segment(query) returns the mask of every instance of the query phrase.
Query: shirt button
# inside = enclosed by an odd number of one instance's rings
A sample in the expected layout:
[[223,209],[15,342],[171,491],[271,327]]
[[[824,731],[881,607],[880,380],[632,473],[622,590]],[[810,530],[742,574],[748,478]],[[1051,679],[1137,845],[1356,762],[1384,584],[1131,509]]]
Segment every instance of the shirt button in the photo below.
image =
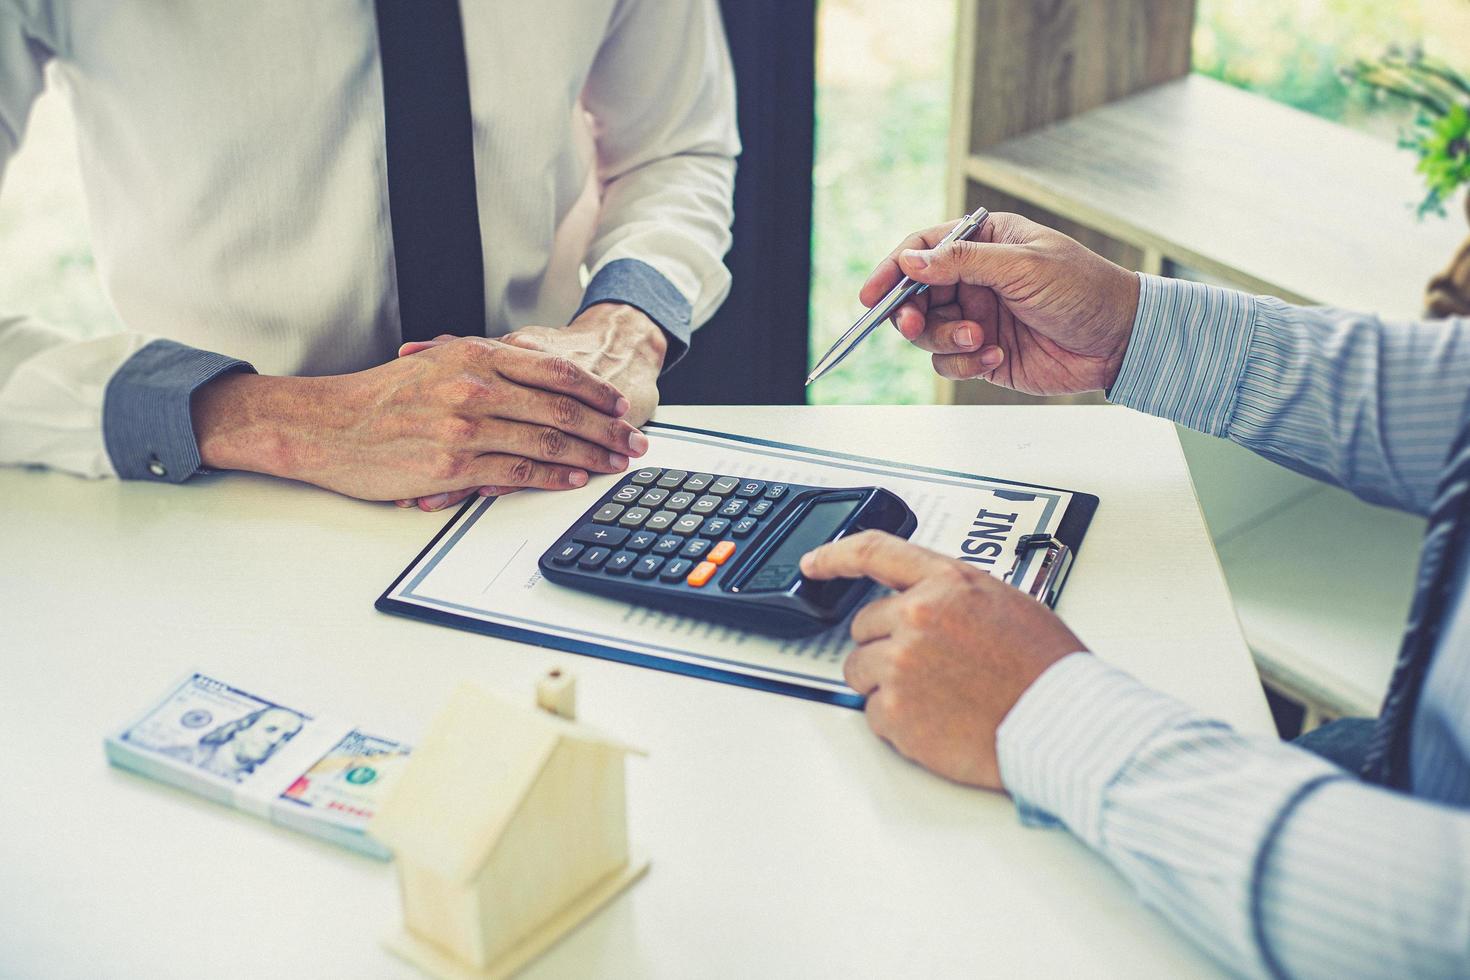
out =
[[156,477],[163,478],[167,476],[167,470],[163,463],[156,456],[150,458],[147,467],[148,471]]

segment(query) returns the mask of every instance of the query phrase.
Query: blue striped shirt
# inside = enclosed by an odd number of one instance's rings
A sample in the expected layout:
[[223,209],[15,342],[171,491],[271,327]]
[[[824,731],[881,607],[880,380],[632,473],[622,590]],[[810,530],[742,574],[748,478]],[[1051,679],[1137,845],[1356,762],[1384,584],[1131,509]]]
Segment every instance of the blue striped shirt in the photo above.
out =
[[[1088,655],[1072,655],[1047,670],[1010,712],[997,734],[1001,774],[1027,822],[1064,825],[1110,861],[1148,902],[1228,968],[1246,976],[1470,976],[1470,607],[1460,589],[1414,717],[1411,748],[1412,796],[1366,784],[1313,754],[1270,738],[1242,735]],[[1133,335],[1110,400],[1231,440],[1284,465],[1348,489],[1367,500],[1422,514],[1434,496],[1450,447],[1470,409],[1470,319],[1392,324],[1373,316],[1304,307],[1194,283],[1144,276]]]

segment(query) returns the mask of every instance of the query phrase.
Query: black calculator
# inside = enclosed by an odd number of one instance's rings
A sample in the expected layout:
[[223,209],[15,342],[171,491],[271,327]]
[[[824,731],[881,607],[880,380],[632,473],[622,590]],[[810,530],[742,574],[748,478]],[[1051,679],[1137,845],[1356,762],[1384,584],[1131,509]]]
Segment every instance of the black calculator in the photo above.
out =
[[817,632],[843,620],[874,586],[869,579],[806,580],[797,566],[802,555],[820,545],[858,531],[877,528],[908,538],[918,523],[911,509],[896,495],[878,487],[824,488],[724,475],[647,467],[627,475],[569,528],[539,560],[540,571],[549,581],[635,603],[771,635],[798,636]]

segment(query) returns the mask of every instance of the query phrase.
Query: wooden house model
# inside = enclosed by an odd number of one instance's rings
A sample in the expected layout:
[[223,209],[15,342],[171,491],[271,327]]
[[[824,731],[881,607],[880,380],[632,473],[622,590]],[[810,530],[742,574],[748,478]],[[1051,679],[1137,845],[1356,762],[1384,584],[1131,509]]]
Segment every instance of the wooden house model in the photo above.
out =
[[[548,711],[517,706],[472,685],[462,685],[439,714],[370,827],[370,833],[394,851],[404,913],[404,931],[388,943],[390,949],[434,976],[489,978],[509,975],[534,958],[645,872],[648,864],[629,855],[623,760],[634,748]],[[568,687],[548,697],[543,685],[541,703],[570,712]]]

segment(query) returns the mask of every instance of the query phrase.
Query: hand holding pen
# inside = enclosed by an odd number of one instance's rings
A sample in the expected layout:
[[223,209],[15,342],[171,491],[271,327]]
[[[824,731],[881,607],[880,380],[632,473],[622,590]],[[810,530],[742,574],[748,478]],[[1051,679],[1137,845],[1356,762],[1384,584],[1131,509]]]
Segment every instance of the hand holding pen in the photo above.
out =
[[934,227],[907,237],[876,269],[860,293],[864,303],[879,301],[905,277],[931,287],[897,308],[893,319],[902,336],[932,354],[936,373],[954,380],[977,378],[1027,394],[1051,395],[1112,388],[1133,332],[1140,291],[1139,276],[1093,253],[1069,237],[1014,214],[994,214],[976,240],[946,244],[952,223]]

